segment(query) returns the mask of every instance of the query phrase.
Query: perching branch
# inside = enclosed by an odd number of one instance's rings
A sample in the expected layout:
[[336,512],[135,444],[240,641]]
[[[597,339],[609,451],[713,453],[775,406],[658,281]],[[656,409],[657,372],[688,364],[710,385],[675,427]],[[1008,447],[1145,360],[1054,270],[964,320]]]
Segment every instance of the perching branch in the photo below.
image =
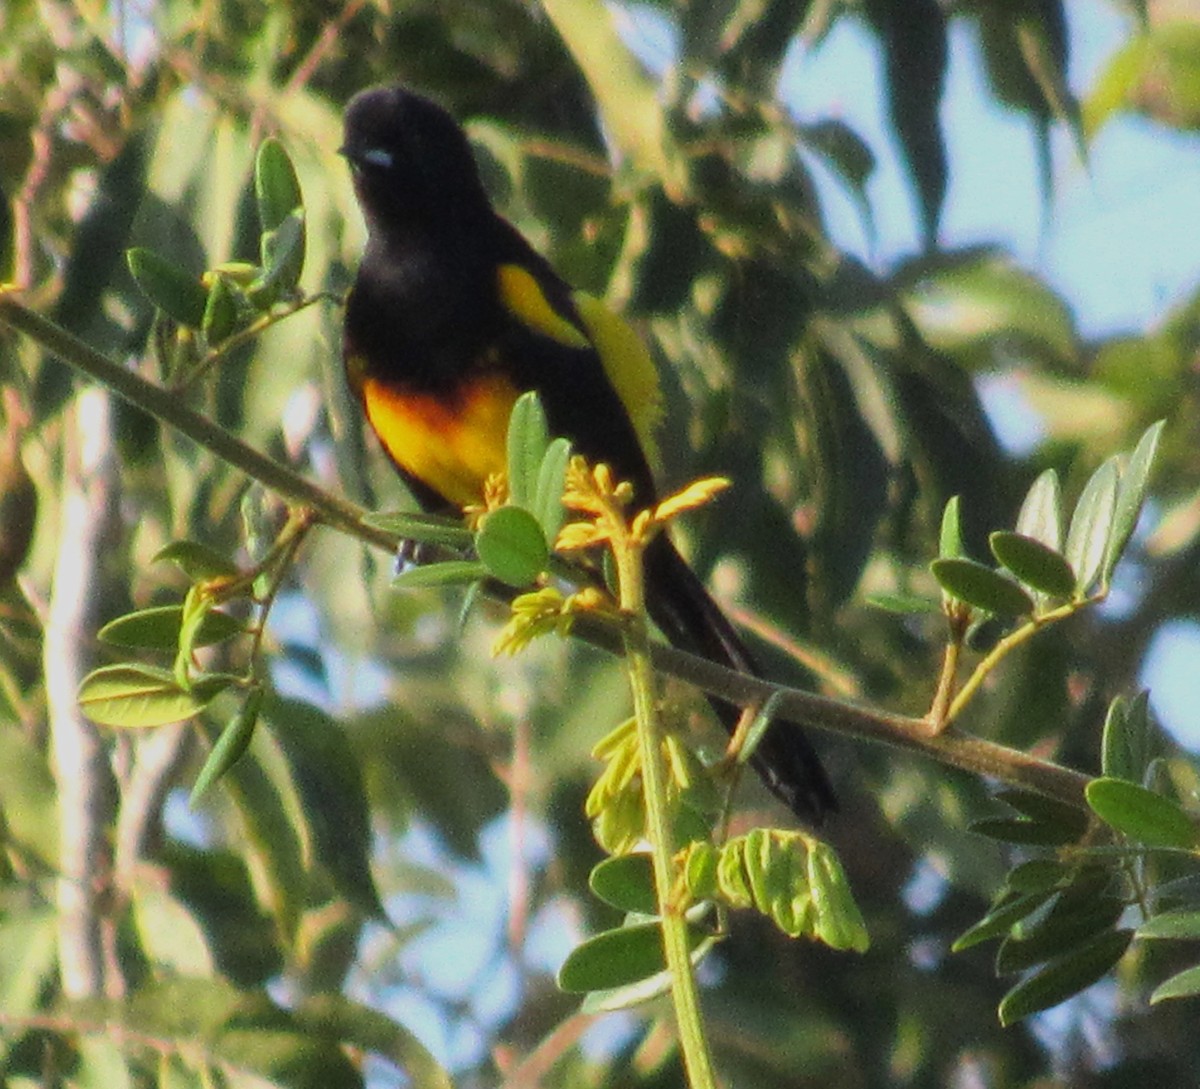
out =
[[[919,753],[949,765],[1077,805],[1083,805],[1083,789],[1089,780],[1085,775],[1016,750],[980,739],[951,727],[934,737],[926,719],[892,714],[821,697],[805,691],[773,684],[656,643],[650,650],[655,668],[742,707],[761,702],[773,693],[780,692],[779,716],[798,725],[830,731]],[[310,508],[318,520],[374,546],[395,553],[401,538],[367,523],[367,512],[355,504],[334,495],[244,443],[167,392],[121,366],[20,303],[13,292],[0,290],[0,322],[26,335],[71,366],[106,385],[125,400],[170,425],[250,477],[294,503]],[[613,653],[622,654],[621,634],[597,622],[580,617],[574,630],[590,643]]]

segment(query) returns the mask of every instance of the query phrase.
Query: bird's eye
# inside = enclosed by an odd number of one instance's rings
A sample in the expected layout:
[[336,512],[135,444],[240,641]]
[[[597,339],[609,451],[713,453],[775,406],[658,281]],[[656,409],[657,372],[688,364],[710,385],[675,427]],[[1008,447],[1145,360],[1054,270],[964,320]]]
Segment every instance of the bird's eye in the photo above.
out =
[[394,165],[395,157],[391,152],[381,148],[371,148],[362,152],[359,157],[362,162],[385,169],[389,169]]

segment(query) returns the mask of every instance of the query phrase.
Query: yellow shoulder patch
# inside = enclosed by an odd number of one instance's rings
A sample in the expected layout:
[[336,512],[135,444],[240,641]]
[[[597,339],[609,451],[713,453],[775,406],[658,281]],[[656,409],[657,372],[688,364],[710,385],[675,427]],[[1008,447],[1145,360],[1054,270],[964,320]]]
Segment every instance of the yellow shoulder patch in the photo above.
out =
[[602,301],[583,292],[575,292],[573,299],[593,345],[600,357],[608,378],[630,417],[646,455],[653,466],[658,462],[657,430],[662,420],[664,408],[658,373],[650,353],[637,333]]
[[506,308],[528,326],[539,333],[572,348],[587,349],[592,346],[582,332],[568,320],[556,312],[547,299],[536,279],[529,271],[518,265],[507,264],[498,266],[498,286],[501,300]]

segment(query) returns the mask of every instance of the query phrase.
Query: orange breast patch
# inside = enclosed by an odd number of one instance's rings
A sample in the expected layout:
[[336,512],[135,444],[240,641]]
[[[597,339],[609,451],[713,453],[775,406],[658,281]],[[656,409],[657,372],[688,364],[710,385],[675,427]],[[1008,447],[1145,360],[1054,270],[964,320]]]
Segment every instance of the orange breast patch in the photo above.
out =
[[367,418],[387,451],[398,465],[459,507],[480,501],[487,476],[505,471],[508,421],[519,392],[503,375],[482,375],[464,384],[450,395],[417,394],[397,389],[368,376],[360,385]]

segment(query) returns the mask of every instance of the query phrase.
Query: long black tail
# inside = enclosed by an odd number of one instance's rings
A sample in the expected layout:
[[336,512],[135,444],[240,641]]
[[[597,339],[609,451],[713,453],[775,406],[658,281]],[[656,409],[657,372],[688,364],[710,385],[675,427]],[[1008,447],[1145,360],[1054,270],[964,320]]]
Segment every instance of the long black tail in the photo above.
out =
[[[758,675],[756,664],[743,642],[690,567],[667,538],[660,535],[646,552],[647,606],[652,619],[675,647],[741,671]],[[800,728],[787,722],[775,722],[765,732],[750,762],[767,787],[801,819],[819,824],[827,812],[837,809],[835,793],[820,760]],[[710,701],[726,730],[732,733],[739,717],[739,709],[714,698]]]

